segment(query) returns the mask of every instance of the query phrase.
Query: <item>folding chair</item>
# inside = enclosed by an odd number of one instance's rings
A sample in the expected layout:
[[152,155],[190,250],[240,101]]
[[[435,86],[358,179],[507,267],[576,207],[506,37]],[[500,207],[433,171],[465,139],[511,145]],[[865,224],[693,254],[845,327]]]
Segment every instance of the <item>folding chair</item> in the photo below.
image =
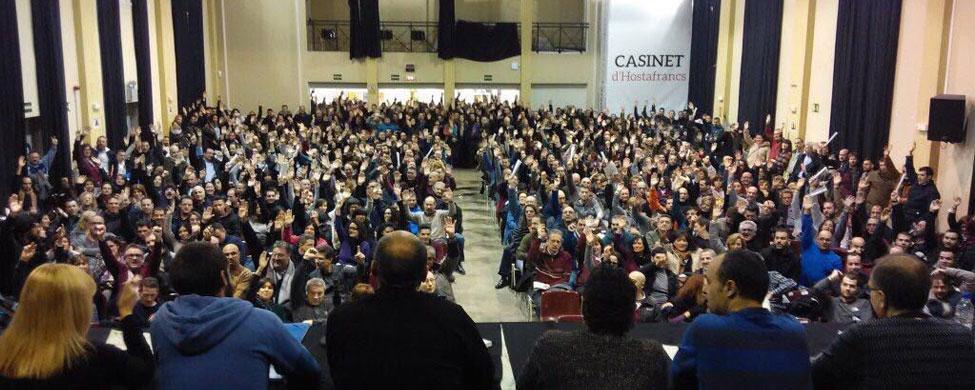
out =
[[541,294],[540,305],[540,317],[542,321],[555,321],[559,316],[568,315],[581,315],[581,297],[579,293],[572,291],[565,291],[558,290],[554,291],[546,291]]

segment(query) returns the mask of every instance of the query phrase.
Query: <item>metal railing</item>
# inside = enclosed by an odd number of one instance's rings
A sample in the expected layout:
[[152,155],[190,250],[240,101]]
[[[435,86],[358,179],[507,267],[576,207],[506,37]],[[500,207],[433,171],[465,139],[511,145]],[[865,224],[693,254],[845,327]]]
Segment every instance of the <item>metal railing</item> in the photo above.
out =
[[[437,52],[438,26],[437,22],[415,21],[380,22],[380,39],[383,52]],[[532,50],[536,52],[586,52],[588,23],[533,23],[532,28]],[[308,19],[307,24],[307,51],[349,51],[350,23],[346,20],[318,20]]]
[[534,23],[532,30],[532,50],[536,52],[586,52],[586,34],[589,26],[588,23]]

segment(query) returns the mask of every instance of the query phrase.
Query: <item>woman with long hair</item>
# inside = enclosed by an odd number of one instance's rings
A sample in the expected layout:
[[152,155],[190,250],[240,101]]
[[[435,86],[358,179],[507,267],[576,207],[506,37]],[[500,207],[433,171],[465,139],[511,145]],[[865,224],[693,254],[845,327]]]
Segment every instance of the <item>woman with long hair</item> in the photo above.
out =
[[154,359],[139,326],[139,321],[131,312],[139,296],[130,280],[119,295],[118,304],[126,352],[109,345],[91,345],[86,338],[93,314],[92,299],[97,288],[92,278],[78,267],[67,264],[44,264],[33,271],[28,278],[20,295],[20,303],[10,325],[0,338],[0,388],[40,388],[73,389],[110,388],[114,385],[139,388],[152,380],[155,367]]

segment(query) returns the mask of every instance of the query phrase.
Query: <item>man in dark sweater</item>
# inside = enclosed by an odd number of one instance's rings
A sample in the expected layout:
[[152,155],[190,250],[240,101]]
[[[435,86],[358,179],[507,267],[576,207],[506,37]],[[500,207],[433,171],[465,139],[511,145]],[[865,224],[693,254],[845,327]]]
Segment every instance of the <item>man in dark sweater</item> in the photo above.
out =
[[933,173],[933,169],[929,167],[922,167],[915,172],[913,161],[913,153],[915,145],[912,145],[906,158],[905,167],[906,179],[904,185],[910,185],[910,189],[907,200],[904,205],[904,214],[907,222],[915,222],[922,219],[924,215],[929,209],[930,204],[935,200],[940,198],[940,194],[934,182]]
[[684,333],[680,348],[673,361],[671,372],[675,389],[739,388],[768,389],[811,389],[809,355],[803,327],[791,316],[772,313],[762,307],[762,302],[768,290],[769,278],[764,262],[754,252],[736,249],[713,261],[704,275],[708,309],[712,313],[699,316]]
[[957,323],[933,318],[923,312],[931,282],[927,268],[917,257],[899,254],[882,257],[873,270],[868,285],[871,291],[870,301],[877,318],[848,328],[821,354],[813,359],[813,378],[818,387],[841,388],[934,388],[975,389],[975,343],[971,330]]
[[378,389],[401,388],[461,389],[489,389],[497,386],[493,379],[494,367],[487,350],[472,320],[461,307],[431,294],[418,292],[417,288],[426,276],[426,249],[417,237],[405,231],[397,231],[385,235],[379,242],[375,256],[379,286],[376,294],[341,306],[331,313],[326,330],[327,357],[336,389]]
[[583,312],[587,330],[573,332],[555,331],[547,332],[536,343],[521,374],[517,379],[517,388],[521,390],[529,389],[667,389],[668,357],[658,341],[631,338],[625,335],[633,325],[633,307],[636,296],[635,288],[622,268],[602,265],[594,269],[586,284],[583,300]]

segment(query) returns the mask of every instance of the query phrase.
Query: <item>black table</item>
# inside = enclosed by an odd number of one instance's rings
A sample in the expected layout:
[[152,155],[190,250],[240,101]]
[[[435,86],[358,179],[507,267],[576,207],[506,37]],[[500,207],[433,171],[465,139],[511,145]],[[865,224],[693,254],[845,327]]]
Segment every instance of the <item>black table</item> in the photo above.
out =
[[[580,329],[585,325],[576,323],[530,322],[509,322],[501,324],[504,332],[505,344],[514,377],[518,378],[536,341],[541,337],[544,332],[551,330],[564,330],[568,331]],[[684,332],[689,325],[685,323],[650,323],[646,324],[638,324],[630,331],[629,336],[637,338],[653,339],[663,344],[677,346],[680,342]],[[806,325],[807,342],[811,356],[817,354],[823,350],[831,343],[842,327],[833,324],[821,323],[812,323]]]

